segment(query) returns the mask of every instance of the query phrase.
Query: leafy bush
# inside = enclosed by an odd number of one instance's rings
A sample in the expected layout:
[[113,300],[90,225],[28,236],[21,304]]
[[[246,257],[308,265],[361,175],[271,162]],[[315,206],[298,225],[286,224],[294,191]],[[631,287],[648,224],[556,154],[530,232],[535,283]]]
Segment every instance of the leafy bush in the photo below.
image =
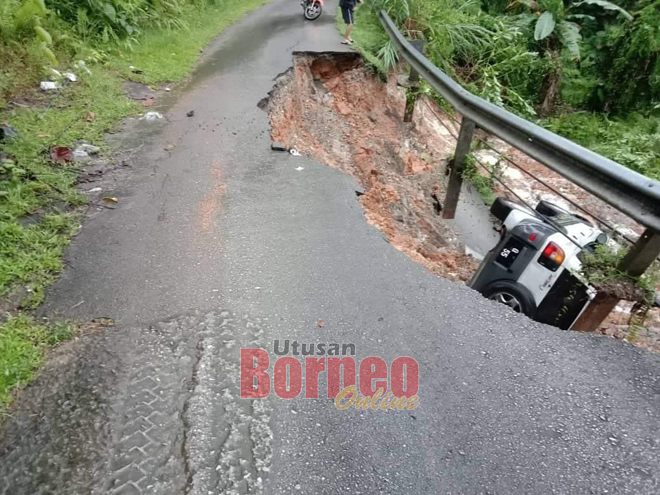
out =
[[473,0],[375,0],[373,4],[376,9],[384,9],[410,38],[427,40],[426,52],[432,60],[446,71],[451,72],[453,62],[458,59],[470,59],[481,49],[485,48],[489,44],[492,33],[478,23],[478,19],[482,15],[478,4]]
[[[463,2],[452,0],[431,1],[427,0],[376,0],[373,5],[377,9],[384,8],[410,38],[420,38],[426,40],[425,52],[427,57],[446,72],[463,81],[470,90],[496,104],[503,106],[524,115],[535,115],[533,105],[538,97],[538,87],[542,82],[548,69],[547,61],[540,59],[537,53],[528,50],[525,32],[507,17],[493,17],[484,13],[474,1]],[[382,61],[389,61],[389,65],[396,60],[393,47],[385,44],[376,52]]]
[[[477,161],[472,154],[467,154],[465,161],[465,168],[462,175],[464,180],[474,186],[481,197],[486,204],[492,205],[496,198],[493,188],[495,183],[495,177],[501,177],[501,169],[499,163],[493,166],[488,166],[484,164],[477,163]],[[484,175],[479,167],[485,167],[487,170],[482,171],[489,175]]]
[[602,74],[606,74],[604,110],[620,113],[641,110],[658,103],[660,98],[660,0],[646,2],[646,6],[637,12],[633,22],[608,26],[607,30],[599,36],[598,40],[602,53],[599,67]]
[[633,114],[624,119],[611,119],[601,114],[582,112],[577,112],[556,117],[545,123],[549,129],[561,135],[648,177],[660,180],[660,120],[653,117],[645,117],[640,114]]
[[506,107],[519,114],[529,116],[535,115],[533,105],[538,104],[541,95],[538,89],[542,84],[550,68],[549,61],[528,49],[524,31],[509,19],[500,17],[490,20],[488,27],[493,34],[491,43],[479,52],[467,66],[471,75],[466,77],[465,70],[460,69],[459,73],[466,82],[470,83],[469,90],[496,104]]
[[594,61],[590,54],[587,54],[586,58],[578,62],[566,56],[562,58],[562,70],[560,82],[560,87],[561,101],[566,104],[572,107],[596,111],[601,110],[604,97],[603,88],[603,82],[596,70]]
[[186,0],[160,0],[156,1],[144,0],[47,0],[47,6],[72,28],[74,32],[86,40],[99,40],[104,42],[124,40],[128,43],[135,41],[141,27],[147,24],[153,26],[169,28],[178,28],[182,26],[179,19],[183,6],[190,2]]

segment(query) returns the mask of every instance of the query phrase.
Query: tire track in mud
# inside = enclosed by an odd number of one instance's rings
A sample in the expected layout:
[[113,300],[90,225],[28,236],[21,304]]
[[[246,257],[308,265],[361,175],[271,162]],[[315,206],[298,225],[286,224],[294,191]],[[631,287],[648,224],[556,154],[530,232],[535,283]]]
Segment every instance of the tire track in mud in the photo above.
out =
[[196,313],[157,323],[147,328],[109,329],[91,334],[58,349],[40,378],[25,391],[13,417],[6,422],[0,444],[0,494],[76,493],[216,493],[261,493],[272,459],[271,407],[267,401],[252,402],[240,399],[240,347],[262,346],[263,330],[258,322],[236,317],[227,311],[202,314]]
[[255,347],[260,345],[263,334],[258,322],[244,321],[244,324],[237,324],[236,319],[226,312],[219,323],[208,325],[205,331],[200,332],[202,352],[197,372],[198,387],[189,399],[186,411],[187,421],[190,425],[187,454],[193,474],[187,492],[192,494],[223,493],[258,493],[262,491],[264,479],[270,465],[272,454],[272,434],[270,430],[271,407],[267,401],[256,401],[240,400],[240,369],[239,354],[241,346]]

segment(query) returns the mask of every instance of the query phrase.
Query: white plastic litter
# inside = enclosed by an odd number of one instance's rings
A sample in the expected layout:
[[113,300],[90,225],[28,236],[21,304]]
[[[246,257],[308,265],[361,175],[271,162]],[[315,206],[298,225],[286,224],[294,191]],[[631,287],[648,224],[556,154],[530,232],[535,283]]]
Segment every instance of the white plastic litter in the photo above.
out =
[[77,76],[73,73],[70,72],[66,72],[63,74],[65,78],[71,82],[77,82]]
[[140,119],[143,120],[151,121],[153,120],[162,119],[163,115],[158,112],[148,112]]
[[85,160],[89,158],[89,154],[85,151],[80,149],[77,149],[73,150],[72,155],[74,160],[77,161]]
[[298,166],[300,167],[298,167],[294,170],[299,171],[300,171],[304,170],[304,167]]
[[100,187],[96,187],[89,190],[88,193],[92,193],[101,192],[102,190],[102,188]]
[[81,143],[76,149],[76,151],[80,150],[85,152],[91,155],[97,154],[100,152],[100,148],[91,144],[85,143]]
[[79,60],[74,64],[74,68],[75,67],[86,72],[87,74],[91,74],[91,72],[83,60]]
[[90,159],[90,155],[95,155],[100,152],[100,148],[96,146],[86,143],[82,143],[74,149],[72,154],[75,161],[86,161]]
[[50,81],[42,81],[40,84],[40,88],[44,91],[50,91],[58,89],[60,86],[58,83]]
[[300,156],[301,154],[295,148],[291,148],[293,149],[290,149],[290,154],[294,156]]

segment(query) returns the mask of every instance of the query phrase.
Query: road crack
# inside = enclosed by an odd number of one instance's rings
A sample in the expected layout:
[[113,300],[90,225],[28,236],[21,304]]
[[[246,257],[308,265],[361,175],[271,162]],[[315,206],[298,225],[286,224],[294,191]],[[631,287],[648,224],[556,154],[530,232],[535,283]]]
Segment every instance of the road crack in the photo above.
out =
[[189,433],[192,427],[191,423],[188,417],[191,401],[199,384],[199,379],[198,374],[200,365],[204,351],[204,337],[201,336],[196,345],[195,360],[192,367],[191,374],[191,386],[189,395],[184,402],[180,417],[183,427],[181,449],[181,454],[186,481],[184,492],[186,495],[192,492],[193,486],[193,482],[195,471],[191,464],[191,460],[189,454],[189,445],[190,437]]

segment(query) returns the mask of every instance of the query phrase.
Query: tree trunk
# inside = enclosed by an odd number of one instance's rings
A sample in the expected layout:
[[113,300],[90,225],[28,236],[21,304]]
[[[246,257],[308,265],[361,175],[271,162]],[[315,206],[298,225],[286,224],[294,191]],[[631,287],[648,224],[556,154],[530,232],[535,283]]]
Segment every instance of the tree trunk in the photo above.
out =
[[541,107],[541,111],[542,115],[548,115],[552,114],[559,95],[559,89],[562,70],[561,62],[559,56],[559,52],[555,50],[550,50],[550,57],[553,62],[554,70],[547,77],[544,86],[544,98]]

